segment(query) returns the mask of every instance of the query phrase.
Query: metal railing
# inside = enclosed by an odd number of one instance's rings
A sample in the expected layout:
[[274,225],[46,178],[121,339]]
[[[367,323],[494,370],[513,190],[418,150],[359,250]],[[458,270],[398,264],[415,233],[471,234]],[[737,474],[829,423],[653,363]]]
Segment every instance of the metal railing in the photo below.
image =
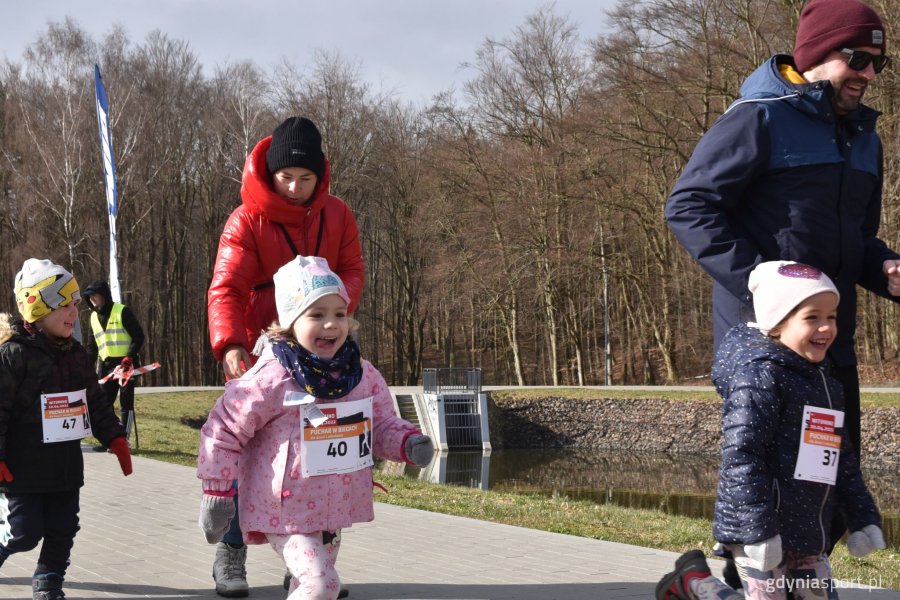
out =
[[424,369],[423,376],[424,383],[423,388],[425,394],[433,394],[438,404],[438,421],[442,427],[440,434],[441,441],[445,443],[448,449],[468,449],[481,448],[483,444],[482,434],[483,420],[488,416],[482,413],[480,405],[481,383],[481,368],[430,368]]

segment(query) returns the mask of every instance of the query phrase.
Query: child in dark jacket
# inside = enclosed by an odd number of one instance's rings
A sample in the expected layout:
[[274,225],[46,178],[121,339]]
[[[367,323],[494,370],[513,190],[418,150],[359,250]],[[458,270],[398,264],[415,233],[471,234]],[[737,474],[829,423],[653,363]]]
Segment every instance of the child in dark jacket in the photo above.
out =
[[[824,589],[830,598],[838,598],[831,583],[831,569],[826,551],[831,547],[828,527],[836,510],[840,512],[852,531],[847,541],[850,553],[858,558],[885,547],[879,512],[864,483],[856,454],[844,428],[842,385],[829,375],[830,363],[825,355],[835,338],[839,294],[833,282],[817,268],[795,262],[776,261],[759,264],[748,277],[757,322],[738,325],[728,332],[717,354],[712,371],[713,382],[723,399],[723,450],[714,521],[714,534],[719,546],[733,554],[747,599],[757,600],[783,599],[790,589],[796,598],[821,598]],[[702,552],[695,550],[680,557],[675,571],[662,579],[657,588],[658,599],[718,599],[743,597],[711,575]]]
[[0,315],[0,525],[0,566],[11,554],[32,550],[43,540],[33,579],[33,600],[58,600],[65,597],[62,585],[79,523],[79,489],[84,483],[81,439],[93,434],[115,453],[125,476],[132,472],[130,453],[123,429],[97,380],[85,350],[72,336],[81,296],[77,282],[71,273],[50,260],[27,259],[15,279],[14,293],[22,320],[13,321],[11,315]]

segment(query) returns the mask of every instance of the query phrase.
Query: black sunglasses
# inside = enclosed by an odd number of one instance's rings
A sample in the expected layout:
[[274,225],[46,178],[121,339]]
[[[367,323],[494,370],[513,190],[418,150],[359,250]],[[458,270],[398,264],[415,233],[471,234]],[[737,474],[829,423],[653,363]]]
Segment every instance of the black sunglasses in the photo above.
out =
[[871,62],[875,74],[879,73],[889,64],[890,58],[885,55],[877,55],[861,50],[852,50],[845,47],[839,51],[848,56],[847,65],[854,70],[861,71],[867,68]]

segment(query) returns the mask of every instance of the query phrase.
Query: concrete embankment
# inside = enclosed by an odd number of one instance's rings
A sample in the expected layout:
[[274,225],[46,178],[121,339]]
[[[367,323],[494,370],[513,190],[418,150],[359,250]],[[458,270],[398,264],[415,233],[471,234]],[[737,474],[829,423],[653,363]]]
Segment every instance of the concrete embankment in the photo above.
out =
[[[501,396],[489,393],[491,442],[495,448],[574,448],[648,452],[719,454],[721,447],[720,402],[655,399],[651,398],[631,399],[613,398],[577,399],[548,396],[544,398],[517,398],[511,390],[505,390]],[[871,466],[900,466],[900,409],[894,408],[863,409],[863,458]]]

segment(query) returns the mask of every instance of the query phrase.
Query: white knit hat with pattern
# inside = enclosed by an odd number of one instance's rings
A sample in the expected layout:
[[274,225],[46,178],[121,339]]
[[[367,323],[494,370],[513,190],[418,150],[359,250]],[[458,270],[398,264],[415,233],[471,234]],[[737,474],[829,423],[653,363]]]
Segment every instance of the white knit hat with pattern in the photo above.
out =
[[817,268],[805,264],[789,261],[771,261],[758,264],[749,276],[748,288],[753,295],[753,300],[756,322],[747,324],[767,334],[774,328],[803,301],[821,292],[831,292],[840,299],[840,294],[831,279]]
[[276,306],[280,327],[290,327],[297,318],[318,299],[326,295],[335,294],[339,296],[349,305],[350,299],[343,282],[329,267],[326,259],[313,256],[297,256],[278,270],[273,277]]

